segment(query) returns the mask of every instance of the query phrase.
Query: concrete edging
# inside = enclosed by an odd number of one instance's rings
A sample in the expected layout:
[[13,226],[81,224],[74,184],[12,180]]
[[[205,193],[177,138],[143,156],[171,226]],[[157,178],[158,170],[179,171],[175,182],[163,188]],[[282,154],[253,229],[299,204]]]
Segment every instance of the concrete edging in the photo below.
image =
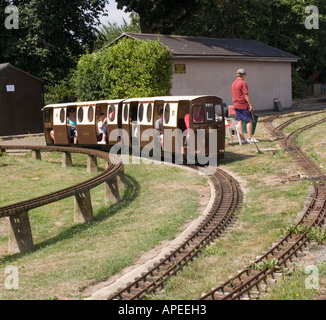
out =
[[[176,249],[189,237],[192,232],[196,230],[198,226],[204,219],[207,216],[213,205],[215,196],[215,189],[213,183],[209,180],[208,180],[211,190],[211,194],[210,199],[205,209],[197,219],[192,221],[188,227],[179,235],[173,240],[165,244],[162,243],[143,255],[150,255],[145,263],[137,264],[126,268],[117,275],[113,276],[106,281],[85,289],[84,293],[90,295],[83,300],[106,300],[110,296],[111,296],[121,288],[127,286],[127,284],[133,282],[135,278],[139,277],[142,273],[146,272],[172,251]],[[187,170],[193,171],[199,173],[197,170],[172,164],[162,163],[168,165],[170,165]],[[157,249],[157,247],[162,247],[164,248]],[[139,260],[143,260],[141,257]]]

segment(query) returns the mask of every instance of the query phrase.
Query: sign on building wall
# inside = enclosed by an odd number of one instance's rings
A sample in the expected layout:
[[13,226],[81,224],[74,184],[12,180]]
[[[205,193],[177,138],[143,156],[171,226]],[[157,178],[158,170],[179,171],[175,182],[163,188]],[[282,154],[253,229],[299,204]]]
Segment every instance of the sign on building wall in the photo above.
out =
[[15,90],[15,85],[6,85],[6,91],[9,92],[14,92]]
[[186,73],[186,68],[185,64],[176,64],[174,65],[175,69],[175,73],[178,74]]

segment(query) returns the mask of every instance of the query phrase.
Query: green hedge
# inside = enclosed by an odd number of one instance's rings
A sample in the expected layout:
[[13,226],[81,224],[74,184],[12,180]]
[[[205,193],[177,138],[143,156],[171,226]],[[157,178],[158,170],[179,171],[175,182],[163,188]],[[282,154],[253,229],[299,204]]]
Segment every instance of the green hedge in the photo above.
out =
[[110,46],[96,53],[83,55],[79,61],[73,77],[77,98],[82,101],[104,99],[116,99],[132,97],[139,97],[168,95],[171,87],[172,67],[172,56],[168,48],[162,45],[159,40],[155,41],[142,41],[125,38],[120,40],[117,44]]

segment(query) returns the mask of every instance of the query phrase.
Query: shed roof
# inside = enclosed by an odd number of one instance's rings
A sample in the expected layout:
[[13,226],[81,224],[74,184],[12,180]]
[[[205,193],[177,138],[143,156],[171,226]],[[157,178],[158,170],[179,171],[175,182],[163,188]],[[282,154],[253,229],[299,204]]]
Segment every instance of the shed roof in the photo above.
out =
[[0,64],[0,73],[6,69],[9,68],[11,68],[21,73],[25,74],[25,75],[33,78],[41,82],[43,82],[43,80],[37,77],[30,74],[29,73],[22,70],[13,66],[12,64],[8,63],[4,63]]
[[198,57],[203,58],[231,59],[242,60],[271,60],[295,62],[299,59],[297,56],[277,48],[267,45],[260,41],[255,40],[228,38],[216,38],[196,37],[171,35],[151,34],[133,33],[125,32],[114,41],[116,41],[123,37],[128,37],[141,40],[155,40],[159,39],[163,45],[168,46],[174,57],[185,58],[194,58]]

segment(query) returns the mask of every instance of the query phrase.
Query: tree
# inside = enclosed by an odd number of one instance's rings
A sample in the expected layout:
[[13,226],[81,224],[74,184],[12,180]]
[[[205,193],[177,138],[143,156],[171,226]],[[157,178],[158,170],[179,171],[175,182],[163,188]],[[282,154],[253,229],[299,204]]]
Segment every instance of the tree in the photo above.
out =
[[119,37],[122,33],[127,32],[133,32],[138,33],[141,31],[140,28],[139,16],[137,14],[133,13],[129,16],[131,16],[131,22],[128,24],[123,18],[123,22],[121,26],[116,23],[110,23],[110,22],[106,25],[102,25],[99,31],[97,40],[96,41],[96,45],[95,45],[97,49],[100,49],[109,44]]
[[186,20],[188,15],[191,11],[199,9],[201,5],[201,0],[181,0],[177,1],[171,0],[116,0],[118,9],[123,9],[127,12],[135,12],[139,15],[140,19],[141,33],[170,33],[170,28],[168,27],[171,23],[175,26]]
[[[109,0],[72,0],[68,1],[54,0],[15,0],[14,3],[18,8],[19,12],[19,30],[10,29],[12,30],[3,29],[0,36],[2,50],[0,52],[0,56],[2,61],[10,62],[16,66],[39,77],[44,79],[47,83],[52,84],[65,78],[70,69],[74,68],[79,56],[85,52],[86,48],[92,50],[94,42],[96,39],[96,27],[99,23],[99,17]],[[3,13],[4,7],[4,1],[0,1],[0,9]]]

